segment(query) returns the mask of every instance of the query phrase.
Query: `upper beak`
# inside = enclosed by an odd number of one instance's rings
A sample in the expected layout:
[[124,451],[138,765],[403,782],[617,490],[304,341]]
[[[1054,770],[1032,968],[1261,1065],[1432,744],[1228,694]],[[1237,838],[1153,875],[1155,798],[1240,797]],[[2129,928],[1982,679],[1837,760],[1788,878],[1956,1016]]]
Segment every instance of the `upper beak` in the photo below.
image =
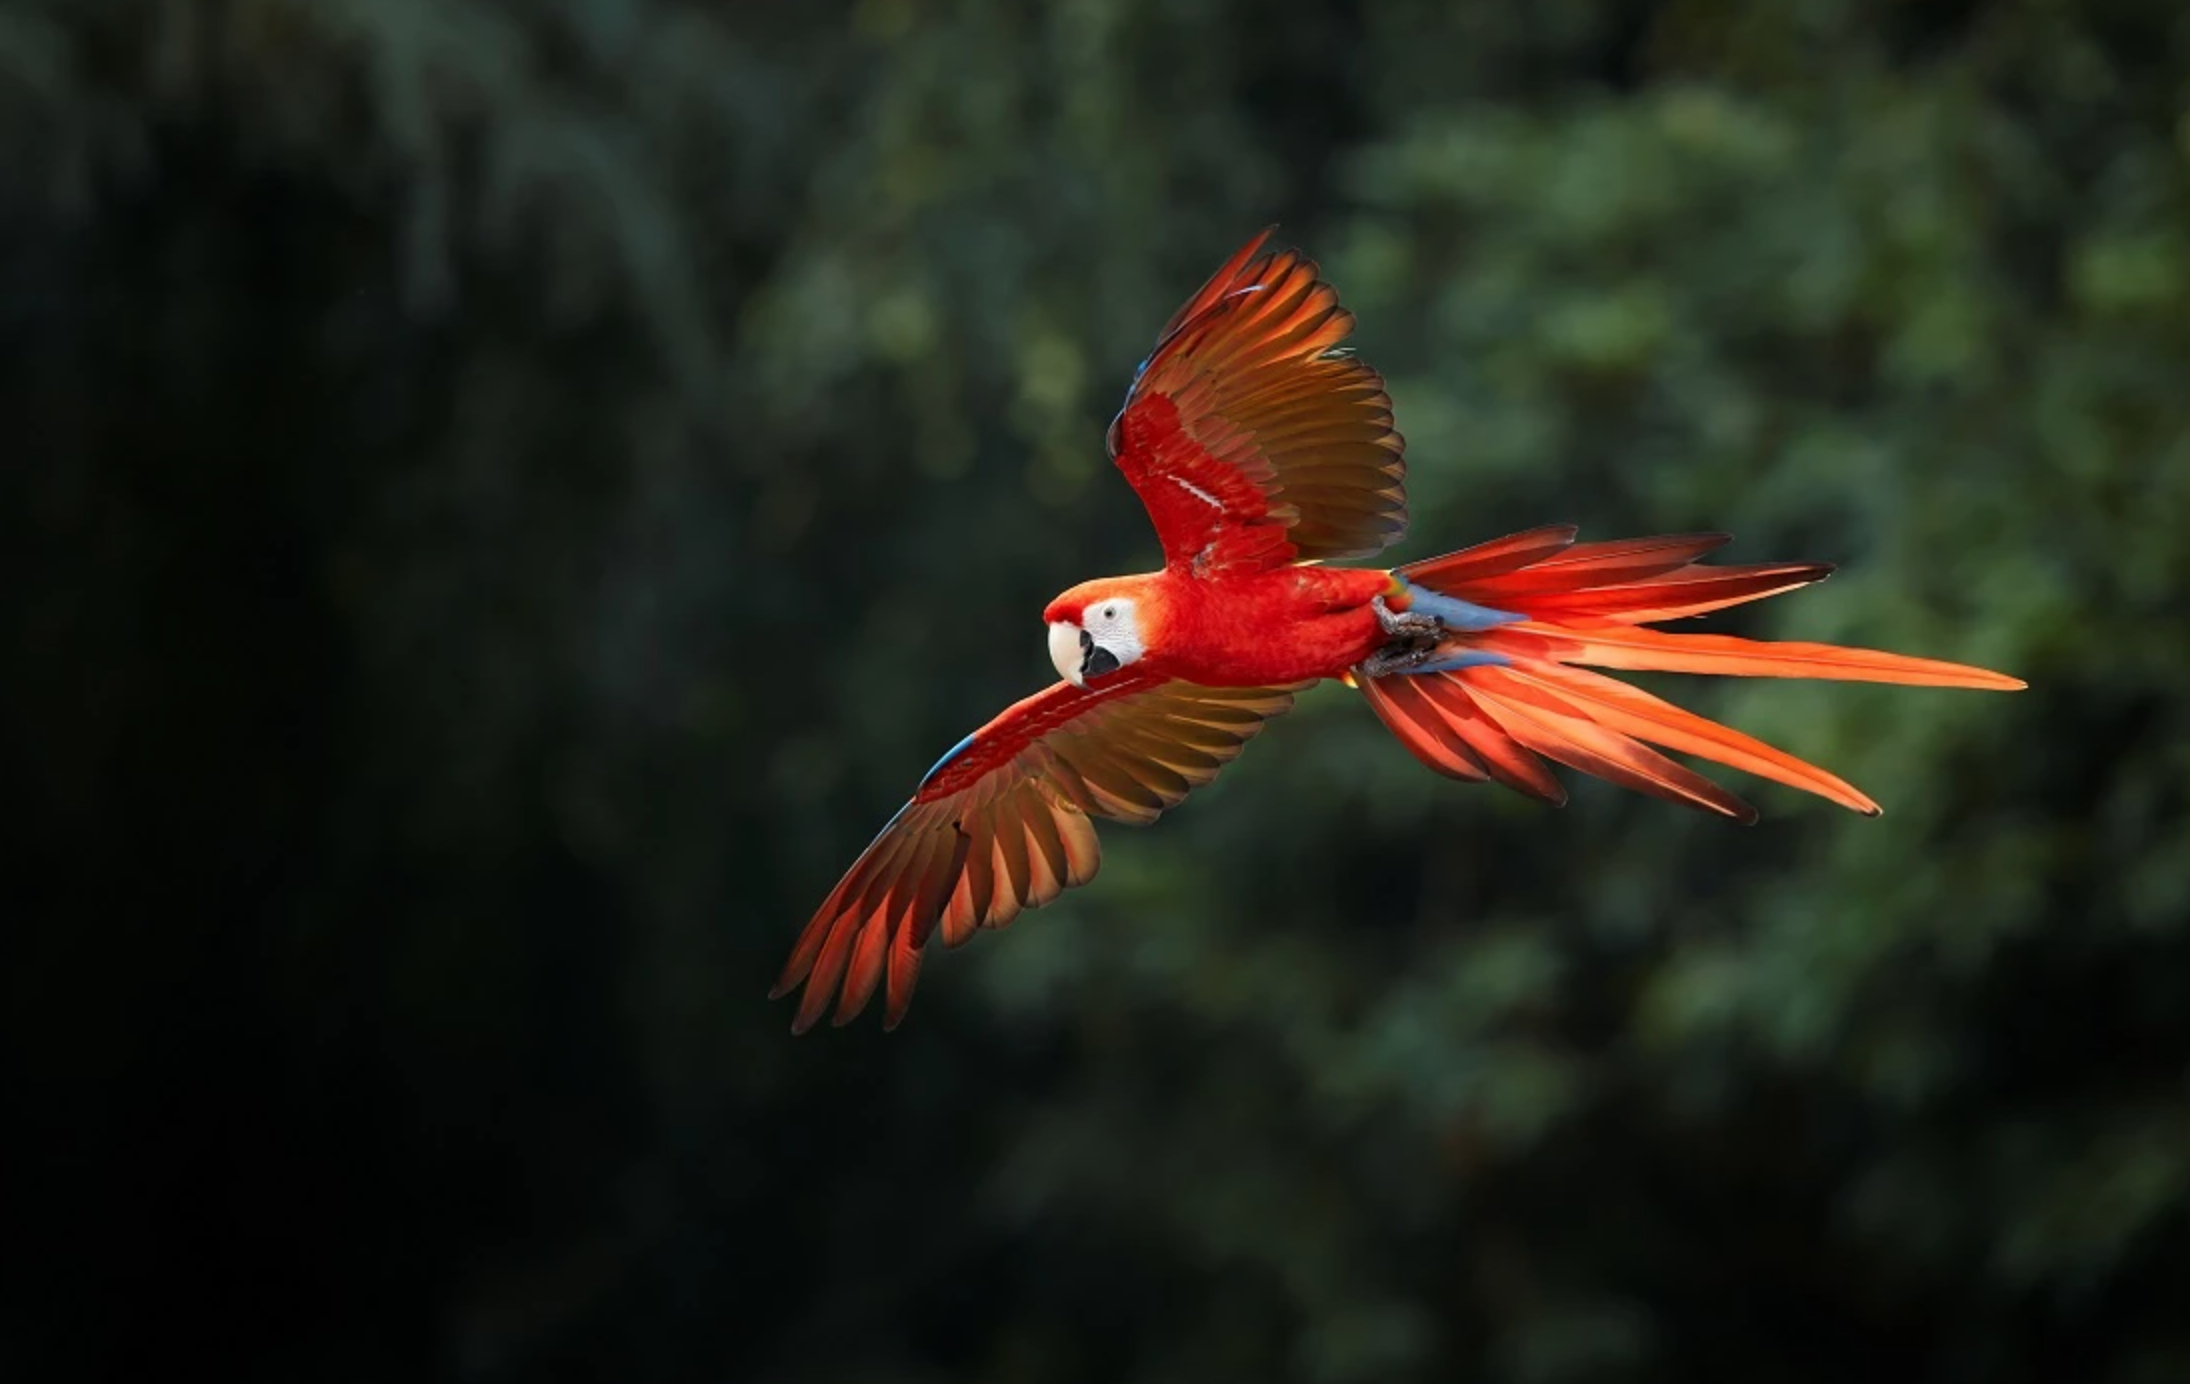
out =
[[1113,652],[1097,645],[1089,633],[1072,622],[1059,621],[1049,625],[1048,642],[1052,661],[1061,677],[1077,687],[1085,687],[1088,680],[1116,671],[1121,665]]
[[1060,621],[1050,624],[1048,631],[1048,644],[1053,664],[1061,677],[1075,686],[1085,686],[1082,673],[1083,650],[1080,642],[1089,639],[1085,633],[1072,623]]

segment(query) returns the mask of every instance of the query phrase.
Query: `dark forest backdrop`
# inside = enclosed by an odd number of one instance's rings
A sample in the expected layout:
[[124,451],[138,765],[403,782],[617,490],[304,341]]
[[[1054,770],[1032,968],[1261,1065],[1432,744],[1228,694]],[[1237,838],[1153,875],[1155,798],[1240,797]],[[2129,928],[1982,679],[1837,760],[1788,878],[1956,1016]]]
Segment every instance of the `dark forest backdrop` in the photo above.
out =
[[[0,606],[8,853],[0,878],[0,1378],[277,1381],[1366,1381],[2170,1384],[2190,1365],[2190,15],[2177,0],[1509,0],[724,3],[666,0],[8,0],[0,5]],[[1156,830],[1111,832],[1100,884],[930,967],[908,1024],[790,1036],[763,992],[804,916],[939,750],[1049,675],[1037,612],[1064,585],[1152,563],[1155,544],[1099,443],[1131,368],[1180,297],[1269,220],[1335,276],[1411,441],[1415,557],[1556,519],[1598,535],[1730,527],[1733,560],[1834,560],[1835,580],[1721,627],[1962,657],[2030,678],[2017,697],[1821,684],[1679,684],[1679,698],[1839,769],[1888,805],[1872,822],[1768,785],[1749,831],[1586,784],[1563,812],[1428,775],[1342,689],[1327,687]]]

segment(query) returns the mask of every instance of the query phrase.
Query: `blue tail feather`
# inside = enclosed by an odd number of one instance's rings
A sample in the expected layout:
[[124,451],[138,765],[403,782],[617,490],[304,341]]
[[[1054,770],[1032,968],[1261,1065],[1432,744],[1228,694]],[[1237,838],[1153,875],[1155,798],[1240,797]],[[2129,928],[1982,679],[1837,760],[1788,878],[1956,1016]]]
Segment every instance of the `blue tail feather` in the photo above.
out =
[[1473,649],[1456,651],[1414,667],[1401,670],[1405,675],[1417,675],[1459,670],[1473,667],[1510,665],[1511,659],[1508,655],[1497,652]]
[[1409,611],[1430,615],[1454,631],[1477,632],[1524,620],[1529,617],[1522,614],[1496,610],[1427,589],[1411,582],[1405,582]]

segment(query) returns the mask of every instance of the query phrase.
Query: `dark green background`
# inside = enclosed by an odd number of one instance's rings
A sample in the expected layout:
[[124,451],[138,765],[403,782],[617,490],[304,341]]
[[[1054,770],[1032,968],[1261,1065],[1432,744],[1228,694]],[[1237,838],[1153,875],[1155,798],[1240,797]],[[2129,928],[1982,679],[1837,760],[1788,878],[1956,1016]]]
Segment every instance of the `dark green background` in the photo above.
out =
[[[1109,0],[702,4],[681,0],[5,0],[0,6],[0,554],[8,862],[0,873],[0,1376],[19,1381],[1143,1381],[2170,1384],[2190,1378],[2190,15],[2177,0],[1619,0]],[[1965,658],[2030,678],[2019,696],[1821,684],[1648,682],[1846,774],[1888,806],[1876,822],[1749,781],[1767,821],[1747,830],[1584,783],[1564,811],[1429,775],[1342,688],[1324,688],[1156,830],[1112,831],[1099,884],[929,967],[908,1024],[791,1037],[762,994],[803,918],[939,750],[1049,675],[1037,612],[1055,590],[1156,556],[1100,432],[1160,321],[1238,242],[1273,219],[1339,283],[1411,442],[1414,558],[1558,519],[1600,536],[1727,527],[1731,560],[1833,560],[1834,581],[1715,626]]]

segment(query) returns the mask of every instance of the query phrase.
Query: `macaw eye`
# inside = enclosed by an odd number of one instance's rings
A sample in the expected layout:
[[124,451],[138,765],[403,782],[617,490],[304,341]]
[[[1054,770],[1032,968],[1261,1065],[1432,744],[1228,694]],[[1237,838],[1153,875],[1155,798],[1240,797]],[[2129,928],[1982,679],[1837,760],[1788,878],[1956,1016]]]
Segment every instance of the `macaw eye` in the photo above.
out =
[[1102,618],[1107,619],[1111,619],[1115,617],[1115,607],[1105,607],[1101,613]]

